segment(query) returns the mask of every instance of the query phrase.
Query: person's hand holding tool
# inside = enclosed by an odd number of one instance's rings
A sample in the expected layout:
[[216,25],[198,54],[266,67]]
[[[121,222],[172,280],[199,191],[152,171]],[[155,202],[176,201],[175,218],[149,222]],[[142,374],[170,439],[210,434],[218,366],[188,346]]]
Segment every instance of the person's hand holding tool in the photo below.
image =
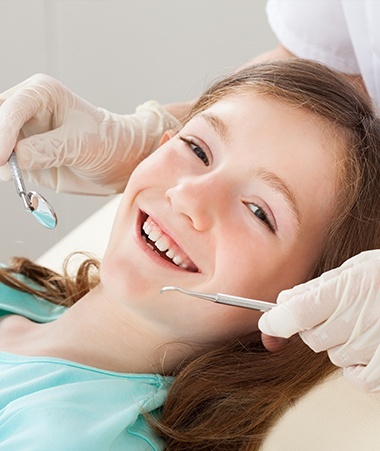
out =
[[156,149],[161,137],[166,130],[178,127],[178,121],[155,101],[149,101],[138,107],[135,114],[126,115],[116,114],[92,105],[72,92],[56,79],[45,75],[35,75],[0,95],[0,180],[11,180],[10,171],[6,164],[13,150],[17,155],[20,167],[27,180],[59,191],[92,194],[110,194],[123,191],[131,172],[138,163]]
[[288,338],[297,333],[308,346],[316,352],[327,351],[332,363],[343,368],[344,376],[354,384],[369,392],[380,391],[380,249],[364,252],[348,260],[340,267],[327,272],[318,278],[280,293],[277,302],[278,306],[263,314],[259,322],[259,327],[263,334],[263,344],[270,350],[280,349],[283,339],[276,340],[272,337]]

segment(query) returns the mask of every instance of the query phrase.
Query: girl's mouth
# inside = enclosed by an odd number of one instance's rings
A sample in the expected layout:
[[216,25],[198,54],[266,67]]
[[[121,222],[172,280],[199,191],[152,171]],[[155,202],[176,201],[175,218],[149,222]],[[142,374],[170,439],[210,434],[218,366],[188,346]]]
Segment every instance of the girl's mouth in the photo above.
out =
[[176,266],[190,272],[198,272],[198,268],[172,238],[165,233],[153,219],[145,214],[143,217],[141,229],[141,235],[148,247],[162,258]]

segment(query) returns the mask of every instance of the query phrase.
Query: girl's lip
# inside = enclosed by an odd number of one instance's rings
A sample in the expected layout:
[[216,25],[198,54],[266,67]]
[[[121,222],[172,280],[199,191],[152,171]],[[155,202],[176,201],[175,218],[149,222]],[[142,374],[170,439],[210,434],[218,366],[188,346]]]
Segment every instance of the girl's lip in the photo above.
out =
[[[198,267],[196,271],[191,271],[182,267],[176,265],[175,263],[168,259],[166,259],[149,247],[143,237],[143,232],[142,227],[147,218],[152,216],[147,213],[141,210],[140,209],[136,229],[136,234],[138,243],[144,252],[146,252],[149,257],[159,264],[171,269],[174,269],[183,272],[191,273],[195,273],[200,272]],[[164,227],[162,230],[166,233]],[[167,234],[169,236],[171,235]]]

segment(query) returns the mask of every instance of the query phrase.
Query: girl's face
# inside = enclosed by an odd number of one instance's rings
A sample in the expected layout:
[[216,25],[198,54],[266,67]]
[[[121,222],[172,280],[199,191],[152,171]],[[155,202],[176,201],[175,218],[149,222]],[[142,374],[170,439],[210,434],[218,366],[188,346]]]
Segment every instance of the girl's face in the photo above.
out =
[[155,153],[140,164],[131,176],[116,217],[109,245],[101,267],[101,277],[104,290],[111,296],[127,306],[130,312],[154,324],[172,338],[200,342],[221,341],[233,336],[242,336],[257,329],[259,312],[216,304],[172,292],[160,295],[160,288],[170,285],[211,293],[219,292],[275,302],[280,291],[305,281],[319,257],[325,231],[334,210],[337,178],[332,136],[322,122],[312,115],[271,98],[245,94],[226,98],[196,116],[175,136],[163,144]]

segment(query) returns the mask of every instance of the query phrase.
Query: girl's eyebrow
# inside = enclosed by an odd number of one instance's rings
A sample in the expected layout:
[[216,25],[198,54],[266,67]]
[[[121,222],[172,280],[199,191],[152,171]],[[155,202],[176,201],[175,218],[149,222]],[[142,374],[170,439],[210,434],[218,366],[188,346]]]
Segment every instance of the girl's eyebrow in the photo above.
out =
[[293,191],[287,183],[281,178],[272,172],[264,168],[254,168],[251,172],[266,183],[273,189],[284,197],[286,202],[293,213],[297,221],[298,225],[301,225],[302,215],[297,202],[296,197]]
[[198,117],[206,121],[215,131],[221,138],[225,143],[229,143],[230,141],[230,137],[229,130],[227,125],[222,119],[215,115],[209,112],[202,112],[198,114]]

